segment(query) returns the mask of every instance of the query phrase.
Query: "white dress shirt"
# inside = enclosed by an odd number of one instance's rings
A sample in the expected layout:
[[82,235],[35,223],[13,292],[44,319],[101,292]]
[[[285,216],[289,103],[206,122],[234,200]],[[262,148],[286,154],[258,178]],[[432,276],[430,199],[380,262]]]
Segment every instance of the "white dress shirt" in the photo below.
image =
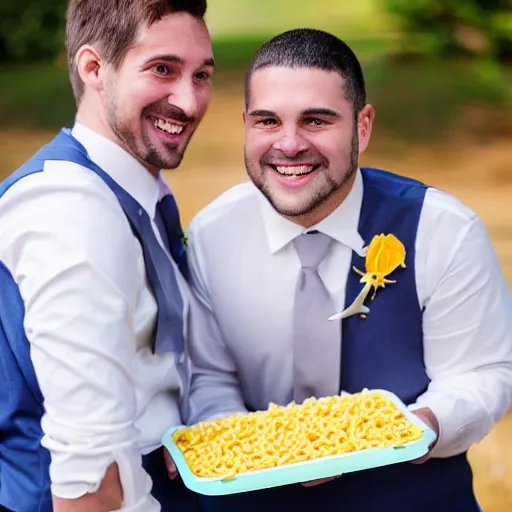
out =
[[[156,322],[157,304],[148,286],[141,245],[133,234],[123,210],[111,190],[94,172],[67,161],[46,161],[44,171],[25,177],[10,188],[0,201],[0,259],[8,267],[19,286],[26,308],[25,327],[31,346],[31,357],[45,403],[45,413],[42,419],[43,445],[50,451],[52,491],[55,496],[72,499],[97,490],[109,465],[116,460],[119,467],[124,496],[124,511],[157,512],[161,507],[150,495],[151,480],[141,466],[141,456],[159,447],[161,437],[167,428],[181,422],[178,404],[181,388],[173,354],[154,355],[150,347]],[[121,186],[137,200],[153,220],[157,201],[169,190],[163,180],[154,178],[139,162],[118,146],[78,123],[72,133],[86,148],[91,158]],[[184,300],[184,319],[189,314],[188,286],[176,271]],[[157,237],[161,241],[158,229],[154,226]],[[185,336],[188,324],[184,321]]]
[[[293,305],[300,264],[292,240],[307,230],[279,215],[251,183],[244,183],[227,191],[194,218],[189,229],[189,260],[192,276],[191,287],[207,320],[195,325],[191,352],[196,367],[193,382],[191,422],[246,410],[244,402],[262,410],[271,402],[284,404],[291,400],[293,385]],[[431,382],[427,390],[410,408],[430,407],[440,422],[440,438],[431,456],[445,457],[460,453],[482,439],[512,404],[512,307],[510,295],[485,227],[475,213],[448,194],[429,187],[426,193],[416,240],[415,273],[419,303],[423,307],[424,363]],[[319,272],[339,312],[344,308],[346,279],[350,269],[352,250],[362,254],[363,241],[357,230],[363,194],[363,181],[359,171],[354,186],[345,201],[329,216],[312,228],[331,236],[336,242],[334,248],[319,266]]]

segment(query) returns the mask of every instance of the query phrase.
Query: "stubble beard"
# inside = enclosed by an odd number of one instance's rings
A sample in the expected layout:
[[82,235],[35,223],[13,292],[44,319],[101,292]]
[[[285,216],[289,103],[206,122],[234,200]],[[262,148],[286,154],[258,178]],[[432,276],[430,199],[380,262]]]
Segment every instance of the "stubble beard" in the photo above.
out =
[[[112,95],[107,106],[107,121],[110,128],[123,147],[145,166],[157,169],[175,169],[180,165],[183,159],[185,150],[189,142],[188,140],[181,150],[177,144],[163,143],[165,155],[152,143],[149,135],[143,125],[141,128],[141,134],[139,138],[128,123],[123,121],[119,115],[115,95]],[[144,110],[141,117],[141,126],[147,117],[146,118]]]

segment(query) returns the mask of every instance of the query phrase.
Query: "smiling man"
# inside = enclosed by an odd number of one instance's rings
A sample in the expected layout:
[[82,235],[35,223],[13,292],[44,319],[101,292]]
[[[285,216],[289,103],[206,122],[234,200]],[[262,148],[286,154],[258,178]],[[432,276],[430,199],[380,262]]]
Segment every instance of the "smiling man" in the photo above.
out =
[[171,511],[194,512],[198,506],[195,496],[184,488],[180,479],[168,481],[161,450],[161,437],[169,426],[183,422],[188,404],[190,368],[187,352],[189,297],[178,210],[175,200],[160,174],[161,168],[177,168],[209,103],[214,62],[209,34],[203,20],[207,0],[71,0],[68,9],[66,36],[70,76],[77,106],[75,126],[62,132],[0,186],[0,452],[0,505],[16,512],[104,512],[116,510],[144,512]]
[[[437,440],[422,460],[344,475],[331,481],[288,486],[224,497],[204,497],[204,508],[211,512],[282,511],[284,506],[296,512],[321,509],[348,512],[478,512],[466,451],[483,438],[508,409],[512,400],[512,309],[510,295],[484,225],[475,213],[450,195],[408,178],[376,169],[359,168],[359,155],[368,148],[375,110],[367,101],[362,70],[353,52],[338,38],[320,31],[304,29],[282,33],[259,49],[250,66],[246,82],[245,129],[245,162],[250,181],[230,189],[196,216],[189,230],[189,254],[192,290],[209,321],[193,326],[192,358],[195,364],[192,386],[191,422],[266,407],[272,402],[282,404],[304,399],[379,388],[395,393],[437,432]],[[405,266],[389,274],[390,283],[362,306],[352,307],[363,287],[358,269],[365,269],[365,247],[380,233],[394,235],[406,248]]]

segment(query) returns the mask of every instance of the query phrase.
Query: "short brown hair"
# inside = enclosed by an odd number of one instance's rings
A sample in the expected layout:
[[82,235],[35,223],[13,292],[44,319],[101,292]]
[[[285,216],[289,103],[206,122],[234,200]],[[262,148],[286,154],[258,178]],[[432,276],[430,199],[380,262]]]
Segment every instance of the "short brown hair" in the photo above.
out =
[[75,63],[75,58],[78,51],[83,44],[94,44],[99,45],[103,58],[115,67],[119,66],[127,52],[136,40],[138,29],[143,24],[150,26],[170,13],[186,12],[197,18],[204,18],[207,6],[207,0],[69,0],[66,25],[66,40],[67,56],[71,83],[76,102],[79,103],[84,91],[84,85],[78,73]]

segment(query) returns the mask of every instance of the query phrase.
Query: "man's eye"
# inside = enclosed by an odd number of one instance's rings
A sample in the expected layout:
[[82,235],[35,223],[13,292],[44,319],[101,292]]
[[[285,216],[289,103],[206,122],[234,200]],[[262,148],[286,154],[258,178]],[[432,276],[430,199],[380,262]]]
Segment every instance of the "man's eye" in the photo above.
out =
[[268,118],[270,119],[262,119],[256,122],[258,123],[255,123],[261,125],[266,126],[270,126],[276,124],[276,120],[274,119]]
[[327,123],[321,119],[317,118],[311,118],[305,120],[306,124],[308,124],[314,126],[319,126]]
[[206,81],[210,78],[210,74],[206,72],[197,72],[195,76],[197,80],[202,81],[200,82]]
[[164,76],[166,76],[170,74],[170,68],[166,65],[161,64],[154,67],[154,71],[159,75]]

